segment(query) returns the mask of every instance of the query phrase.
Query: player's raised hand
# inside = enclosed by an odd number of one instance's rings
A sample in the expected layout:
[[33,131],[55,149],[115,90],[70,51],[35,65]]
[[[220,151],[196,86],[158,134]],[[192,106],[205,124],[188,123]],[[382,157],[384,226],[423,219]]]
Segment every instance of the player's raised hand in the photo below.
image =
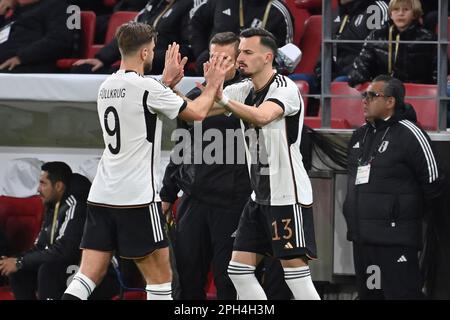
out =
[[187,62],[187,57],[181,58],[181,54],[179,52],[179,45],[174,42],[170,45],[169,45],[165,55],[165,65],[162,76],[162,81],[167,85],[173,89],[179,81],[183,78],[184,74],[184,67]]
[[234,67],[234,65],[231,58],[222,53],[219,54],[212,54],[210,61],[204,64],[204,75],[208,85],[213,86],[217,89],[222,88],[226,73]]

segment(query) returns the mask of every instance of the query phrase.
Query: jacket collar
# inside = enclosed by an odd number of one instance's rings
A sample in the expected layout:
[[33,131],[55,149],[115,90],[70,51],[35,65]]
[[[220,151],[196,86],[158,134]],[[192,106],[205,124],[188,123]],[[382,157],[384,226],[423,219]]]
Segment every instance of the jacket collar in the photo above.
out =
[[416,29],[420,27],[419,22],[416,20],[412,22],[407,29],[402,32],[401,33],[393,23],[392,20],[388,27],[388,30],[390,26],[394,26],[394,30],[393,34],[395,35],[399,34],[404,35],[416,30]]
[[394,113],[390,118],[386,120],[382,119],[375,119],[373,123],[372,122],[366,121],[371,127],[376,129],[378,130],[386,128],[391,125],[398,122],[399,120],[398,116]]

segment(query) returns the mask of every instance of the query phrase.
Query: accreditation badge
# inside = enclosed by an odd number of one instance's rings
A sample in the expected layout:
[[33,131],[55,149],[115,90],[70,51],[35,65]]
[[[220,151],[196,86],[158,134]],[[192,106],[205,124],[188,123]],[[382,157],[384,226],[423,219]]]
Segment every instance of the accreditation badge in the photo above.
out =
[[360,166],[358,166],[357,170],[357,174],[355,182],[355,186],[356,185],[366,184],[369,183],[369,179],[371,166],[369,163],[368,165]]

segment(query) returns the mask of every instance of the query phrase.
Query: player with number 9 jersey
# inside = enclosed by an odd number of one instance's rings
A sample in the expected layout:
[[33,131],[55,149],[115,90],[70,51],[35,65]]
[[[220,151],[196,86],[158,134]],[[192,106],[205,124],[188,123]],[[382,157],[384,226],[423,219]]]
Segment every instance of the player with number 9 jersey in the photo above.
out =
[[160,201],[158,190],[158,166],[160,162],[161,138],[162,127],[161,114],[173,120],[183,111],[187,104],[182,98],[174,94],[172,90],[153,78],[145,78],[132,71],[120,70],[104,81],[99,90],[97,102],[99,119],[103,133],[105,148],[87,201],[93,205],[117,207],[132,207],[147,206],[151,203]]

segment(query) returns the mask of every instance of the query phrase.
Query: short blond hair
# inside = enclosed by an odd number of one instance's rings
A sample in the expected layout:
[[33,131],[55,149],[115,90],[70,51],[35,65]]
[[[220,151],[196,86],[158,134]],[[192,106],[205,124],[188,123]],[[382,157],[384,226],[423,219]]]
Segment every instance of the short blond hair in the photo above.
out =
[[390,16],[393,10],[396,9],[402,5],[409,6],[412,8],[414,16],[415,19],[419,19],[423,14],[423,10],[422,8],[421,1],[419,0],[391,0],[389,4],[389,16]]

